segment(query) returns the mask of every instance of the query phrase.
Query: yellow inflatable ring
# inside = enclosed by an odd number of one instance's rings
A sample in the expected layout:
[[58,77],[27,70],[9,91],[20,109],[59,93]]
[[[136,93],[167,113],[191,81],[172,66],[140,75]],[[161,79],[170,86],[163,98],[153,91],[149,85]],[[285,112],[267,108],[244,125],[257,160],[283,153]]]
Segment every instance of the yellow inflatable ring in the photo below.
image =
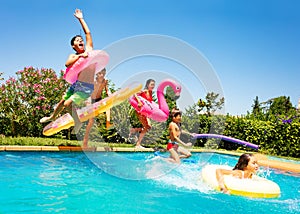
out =
[[[274,182],[264,178],[254,175],[252,179],[242,179],[238,178],[228,175],[224,176],[224,183],[226,187],[230,192],[230,194],[244,196],[254,198],[274,198],[280,196],[280,189],[278,185]],[[203,181],[216,190],[220,190],[216,177],[216,169],[222,168],[223,169],[227,169],[231,170],[233,168],[225,165],[206,165],[202,170],[202,175]]]

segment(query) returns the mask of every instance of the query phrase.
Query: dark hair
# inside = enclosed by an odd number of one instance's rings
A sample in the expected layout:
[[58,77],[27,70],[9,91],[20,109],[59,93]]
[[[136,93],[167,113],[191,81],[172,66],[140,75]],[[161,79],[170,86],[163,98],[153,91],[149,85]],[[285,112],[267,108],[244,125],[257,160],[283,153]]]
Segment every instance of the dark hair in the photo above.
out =
[[146,84],[144,88],[144,89],[148,89],[149,84],[152,82],[156,83],[154,82],[156,81],[152,79],[148,79],[146,82]]
[[233,169],[234,170],[244,170],[247,166],[251,157],[254,155],[251,154],[245,153],[241,155],[238,161],[238,162]]
[[173,117],[176,112],[180,112],[180,110],[176,107],[174,107],[170,112],[170,116]]
[[82,36],[81,35],[77,35],[72,38],[70,44],[71,42],[71,46],[75,45],[74,44],[75,39],[78,37],[82,38]]
[[177,111],[172,114],[173,117],[177,117],[179,114],[181,116],[182,115],[180,111]]

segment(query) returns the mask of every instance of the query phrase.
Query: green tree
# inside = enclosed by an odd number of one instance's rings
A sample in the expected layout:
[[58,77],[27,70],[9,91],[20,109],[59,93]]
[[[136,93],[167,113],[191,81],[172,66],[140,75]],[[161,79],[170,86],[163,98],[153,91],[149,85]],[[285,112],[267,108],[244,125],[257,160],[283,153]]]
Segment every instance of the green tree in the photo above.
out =
[[264,113],[264,107],[263,109],[261,102],[260,104],[259,100],[257,95],[256,98],[254,100],[254,104],[252,106],[252,111],[251,113],[247,112],[247,117],[250,118],[262,120],[266,120],[266,115]]
[[197,103],[198,107],[198,111],[200,112],[204,111],[206,114],[211,115],[215,113],[216,111],[221,109],[224,107],[224,103],[225,101],[224,97],[223,97],[218,100],[219,94],[217,94],[213,92],[208,92],[205,98],[205,100],[199,99]]
[[290,97],[282,96],[278,97],[273,99],[269,109],[269,113],[274,115],[278,114],[279,115],[286,115],[288,114],[290,110],[294,109],[291,102],[290,101]]
[[260,115],[262,111],[261,108],[258,98],[258,97],[257,95],[254,101],[254,104],[252,106],[252,114],[256,115]]

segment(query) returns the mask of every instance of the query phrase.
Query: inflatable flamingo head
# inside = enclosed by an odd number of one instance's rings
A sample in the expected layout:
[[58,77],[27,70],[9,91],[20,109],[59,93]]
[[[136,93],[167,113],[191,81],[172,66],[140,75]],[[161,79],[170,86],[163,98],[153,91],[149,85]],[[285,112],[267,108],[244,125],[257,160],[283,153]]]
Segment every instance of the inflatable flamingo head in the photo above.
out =
[[171,86],[173,89],[176,97],[179,97],[181,93],[181,87],[177,82],[177,85],[172,86],[171,84]]
[[157,89],[157,91],[163,93],[164,89],[166,86],[170,86],[173,90],[175,94],[176,97],[178,98],[180,96],[181,90],[181,85],[175,81],[171,79],[166,79],[162,81],[159,85]]

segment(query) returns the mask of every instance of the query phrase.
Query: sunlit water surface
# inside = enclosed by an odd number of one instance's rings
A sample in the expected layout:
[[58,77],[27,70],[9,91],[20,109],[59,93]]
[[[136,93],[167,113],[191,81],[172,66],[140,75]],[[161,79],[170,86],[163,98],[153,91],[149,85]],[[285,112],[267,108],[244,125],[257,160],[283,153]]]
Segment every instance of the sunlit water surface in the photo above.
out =
[[206,164],[224,164],[233,166],[239,157],[209,153],[194,153],[190,162],[185,162],[177,167],[166,162],[152,153],[107,153],[55,152],[0,152],[0,213],[140,213],[223,213],[271,213],[275,214],[292,213],[300,213],[300,176],[264,168],[260,169],[259,174],[277,183],[281,189],[281,197],[272,199],[255,199],[223,194],[210,189],[201,179],[201,169]]

